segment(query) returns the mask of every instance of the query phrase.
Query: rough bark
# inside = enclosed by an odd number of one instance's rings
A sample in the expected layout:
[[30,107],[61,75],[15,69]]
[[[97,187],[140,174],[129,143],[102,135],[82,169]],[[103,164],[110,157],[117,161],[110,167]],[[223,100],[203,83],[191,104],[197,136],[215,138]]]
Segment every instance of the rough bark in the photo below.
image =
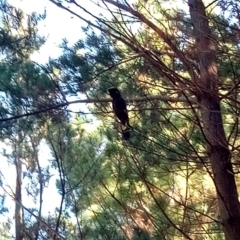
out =
[[226,139],[224,131],[217,85],[218,79],[216,53],[210,30],[208,21],[202,0],[188,0],[192,24],[193,24],[200,70],[200,78],[195,80],[198,90],[197,95],[202,117],[202,125],[208,147],[214,182],[216,188],[219,205],[219,210],[224,233],[227,240],[240,240],[240,229],[239,225],[240,221],[240,212],[237,189],[231,162],[231,156]]

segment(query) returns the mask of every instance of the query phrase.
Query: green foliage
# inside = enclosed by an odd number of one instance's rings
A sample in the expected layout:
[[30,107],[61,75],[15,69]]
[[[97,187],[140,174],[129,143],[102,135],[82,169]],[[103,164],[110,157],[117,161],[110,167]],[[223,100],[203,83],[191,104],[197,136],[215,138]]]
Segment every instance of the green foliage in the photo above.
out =
[[[37,35],[36,23],[45,16],[29,15],[27,29],[17,36],[8,29],[23,29],[24,14],[9,6],[1,13],[2,25],[0,32],[0,48],[2,52],[3,60],[0,64],[0,87],[1,95],[0,120],[37,110],[37,115],[8,122],[1,121],[1,139],[10,138],[16,150],[11,157],[17,156],[27,160],[27,170],[23,175],[30,178],[37,172],[39,180],[32,181],[33,186],[41,185],[42,172],[45,179],[51,177],[47,169],[43,170],[39,167],[37,147],[44,138],[52,153],[51,167],[59,172],[56,187],[61,197],[61,205],[56,208],[56,216],[43,217],[39,215],[50,227],[69,239],[114,239],[118,240],[177,239],[187,238],[192,239],[222,239],[221,225],[217,220],[217,210],[208,158],[199,110],[192,97],[197,83],[192,82],[184,65],[158,34],[144,24],[136,21],[136,17],[121,13],[119,9],[111,14],[115,15],[111,21],[99,20],[98,25],[102,31],[99,35],[88,28],[84,29],[86,37],[70,47],[66,39],[62,42],[63,55],[57,59],[51,59],[46,67],[37,66],[29,60],[29,55],[45,41]],[[229,143],[236,157],[234,161],[238,164],[238,123],[239,113],[238,92],[239,66],[238,48],[239,42],[236,37],[236,26],[223,16],[210,13],[208,15],[213,34],[216,39],[219,70],[219,88],[226,131]],[[170,1],[137,1],[133,7],[153,22],[163,31],[184,56],[193,70],[199,73],[199,63],[195,51],[193,32],[189,17],[183,10],[170,9],[166,4]],[[68,108],[58,110],[53,106],[67,102],[67,97],[82,94],[88,98],[102,99],[107,97],[107,89],[112,86],[119,87],[124,98],[134,99],[128,102],[130,122],[134,129],[131,133],[131,141],[123,141],[109,103],[105,101],[100,101],[89,108],[95,118],[101,121],[100,127],[88,132],[89,124],[81,114],[68,114]],[[37,219],[31,221],[31,212],[25,215],[26,232],[34,239],[51,239],[52,233]],[[31,195],[38,194],[40,186],[27,192]],[[138,31],[133,30],[133,26],[138,26]],[[45,108],[52,109],[46,113]],[[76,224],[71,221],[76,218]],[[125,44],[120,43],[121,39]]]
[[[95,112],[101,110],[103,115],[94,115],[104,123],[99,132],[106,136],[104,148],[100,152],[100,160],[96,166],[100,172],[90,170],[95,174],[89,173],[84,180],[81,176],[81,187],[75,190],[77,194],[78,216],[84,215],[83,220],[83,230],[90,239],[99,236],[109,239],[113,238],[112,232],[118,238],[116,231],[121,232],[121,236],[131,239],[163,239],[167,236],[174,236],[174,239],[179,239],[185,234],[187,235],[198,229],[193,226],[203,226],[206,221],[210,221],[206,230],[208,235],[214,238],[222,238],[220,225],[214,222],[216,217],[215,207],[211,208],[211,202],[202,197],[203,193],[213,198],[213,188],[207,186],[204,178],[208,176],[204,170],[208,167],[207,152],[203,145],[205,140],[198,123],[199,109],[192,110],[193,104],[164,102],[160,100],[149,100],[146,95],[162,96],[163,95],[179,97],[176,93],[181,90],[168,77],[169,70],[165,69],[165,65],[183,78],[187,76],[183,69],[183,65],[168,53],[166,47],[154,34],[149,34],[147,29],[143,29],[136,37],[135,41],[141,42],[142,46],[147,45],[165,64],[162,69],[157,70],[148,62],[147,57],[136,55],[127,47],[120,45],[108,35],[89,34],[85,41],[81,41],[80,46],[76,45],[72,48],[65,46],[64,56],[60,58],[58,68],[72,86],[76,86],[75,91],[86,92],[88,96],[97,98],[105,97],[107,88],[117,86],[121,91],[124,97],[132,98],[137,97],[146,97],[146,101],[138,102],[129,102],[134,111],[129,111],[131,123],[135,130],[129,142],[122,141],[117,133],[118,129],[112,122],[112,115],[106,114],[110,109],[108,103],[102,103],[91,109]],[[237,67],[238,59],[231,59],[226,55],[222,56],[220,43],[218,53],[219,61],[219,73],[222,78],[219,82],[220,91],[227,89],[233,78],[237,76]],[[171,27],[177,27],[183,37],[188,38],[192,34],[187,18],[183,16],[183,11],[172,15]],[[198,58],[194,54],[193,45],[191,41],[183,43],[182,39],[172,35],[173,42],[187,55],[196,70]],[[212,26],[218,35],[225,20],[221,17]],[[78,51],[81,50],[81,69],[76,67],[75,57],[79,58]],[[80,86],[76,80],[75,76],[79,76],[85,87]],[[223,112],[228,112],[228,103],[223,102]],[[227,133],[231,133],[231,126],[226,126]],[[89,164],[95,158],[90,154]],[[82,164],[80,176],[86,167]],[[64,58],[68,65],[61,63]],[[188,95],[188,86],[184,94]],[[70,179],[77,179],[77,174]],[[204,233],[199,230],[199,236]],[[197,237],[197,239],[204,239],[204,237]],[[234,109],[237,113],[237,104]],[[229,35],[223,31],[223,35]],[[148,42],[150,38],[155,40]],[[166,13],[162,10],[162,14]]]

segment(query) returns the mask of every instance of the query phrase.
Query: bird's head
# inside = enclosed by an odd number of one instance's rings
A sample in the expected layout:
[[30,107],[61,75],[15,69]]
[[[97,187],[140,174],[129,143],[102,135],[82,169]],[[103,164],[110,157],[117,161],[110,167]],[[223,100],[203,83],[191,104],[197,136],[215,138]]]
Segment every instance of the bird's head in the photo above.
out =
[[117,88],[113,87],[113,88],[108,89],[108,91],[111,97],[114,98],[121,97],[121,93],[120,92]]

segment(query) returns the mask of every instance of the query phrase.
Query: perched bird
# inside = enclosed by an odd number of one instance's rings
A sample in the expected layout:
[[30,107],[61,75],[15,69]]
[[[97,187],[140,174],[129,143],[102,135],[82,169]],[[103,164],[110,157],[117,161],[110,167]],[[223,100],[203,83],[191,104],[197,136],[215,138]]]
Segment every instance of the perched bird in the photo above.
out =
[[125,140],[128,140],[130,137],[130,129],[132,128],[129,124],[129,119],[125,101],[122,97],[120,91],[116,88],[109,88],[108,91],[113,100],[112,101],[112,107],[115,114],[118,119],[120,120],[121,124],[122,135]]

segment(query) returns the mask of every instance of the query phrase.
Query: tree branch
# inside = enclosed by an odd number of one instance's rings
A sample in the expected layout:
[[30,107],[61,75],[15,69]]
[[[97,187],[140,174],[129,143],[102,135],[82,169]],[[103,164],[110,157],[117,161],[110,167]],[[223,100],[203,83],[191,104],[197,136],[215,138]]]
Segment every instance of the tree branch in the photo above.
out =
[[[21,118],[35,115],[47,112],[64,107],[68,106],[72,104],[83,103],[97,103],[112,102],[112,99],[108,99],[88,99],[78,100],[67,102],[66,102],[48,107],[44,109],[34,111],[25,113],[25,114],[18,115],[7,118],[4,118],[0,119],[0,122],[2,122],[14,120]],[[158,96],[150,96],[135,98],[129,98],[125,100],[128,102],[142,102],[146,101],[157,100],[165,102],[182,102],[187,103],[191,102],[192,103],[196,103],[196,100],[193,98],[189,98],[187,99],[182,97],[178,98],[175,98],[167,96],[160,96],[156,95]]]
[[190,64],[184,55],[176,46],[171,40],[166,33],[165,33],[156,25],[147,18],[141,13],[135,10],[129,6],[119,3],[119,1],[109,0],[104,0],[104,1],[121,9],[129,13],[134,16],[142,22],[144,23],[156,32],[159,36],[159,37],[163,39],[166,44],[170,47],[182,62],[191,77],[192,80],[196,80],[197,78],[196,74],[192,68]]

